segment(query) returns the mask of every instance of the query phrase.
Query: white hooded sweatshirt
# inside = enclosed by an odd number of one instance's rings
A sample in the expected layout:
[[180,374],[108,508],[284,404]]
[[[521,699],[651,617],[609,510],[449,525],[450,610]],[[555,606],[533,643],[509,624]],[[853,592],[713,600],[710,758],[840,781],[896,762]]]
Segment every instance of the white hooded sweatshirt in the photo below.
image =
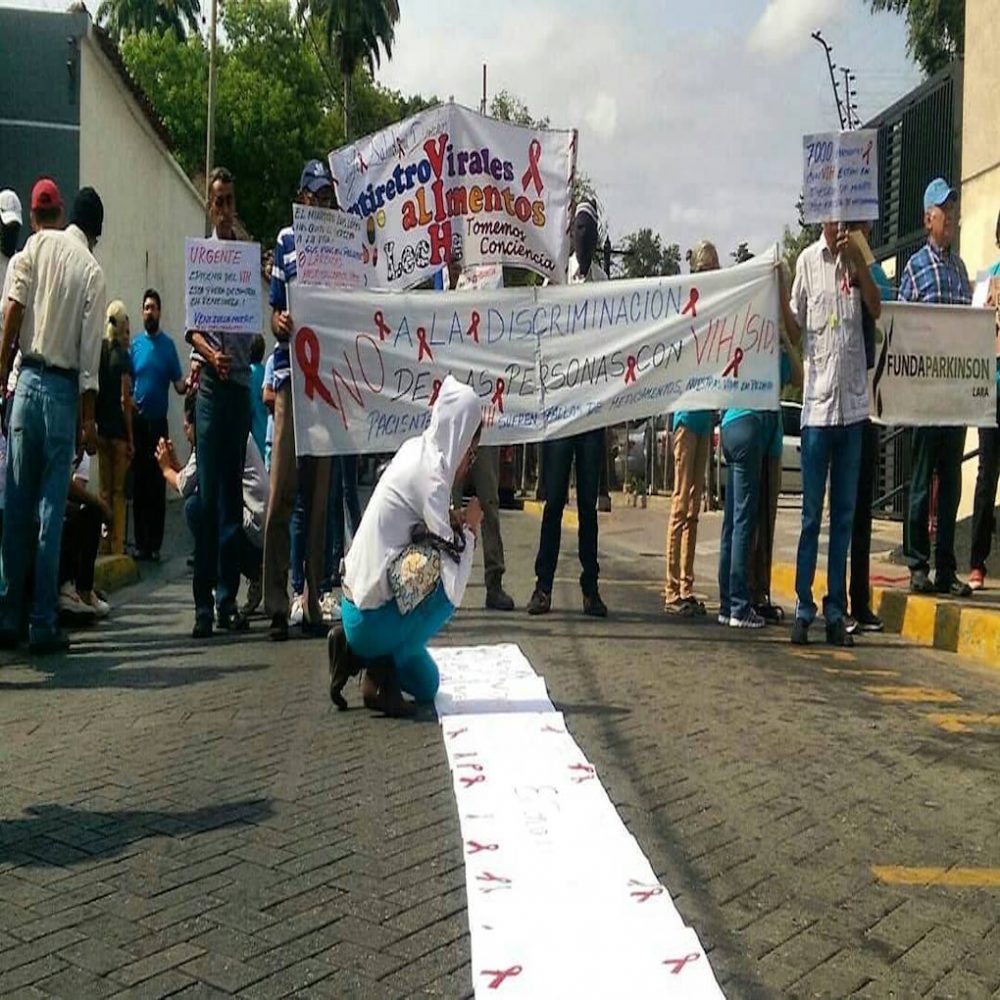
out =
[[[482,419],[480,403],[473,389],[450,376],[444,379],[426,432],[404,442],[377,484],[346,558],[345,588],[355,606],[362,610],[379,608],[393,598],[388,579],[389,565],[411,541],[413,528],[422,524],[435,535],[448,539],[453,536],[449,515],[455,472],[469,448]],[[472,569],[475,536],[465,528],[466,546],[458,563],[442,553],[442,579],[448,600],[456,607],[460,606]]]

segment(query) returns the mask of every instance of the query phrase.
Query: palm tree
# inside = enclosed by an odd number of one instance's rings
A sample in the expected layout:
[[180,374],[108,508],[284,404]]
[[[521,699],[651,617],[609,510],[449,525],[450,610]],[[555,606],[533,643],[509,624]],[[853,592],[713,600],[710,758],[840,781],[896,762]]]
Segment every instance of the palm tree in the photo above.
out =
[[188,30],[197,32],[200,14],[200,0],[102,0],[97,11],[97,20],[117,42],[124,36],[142,31],[159,32],[172,31],[183,41]]
[[350,81],[358,66],[365,64],[373,75],[380,62],[380,48],[384,49],[387,58],[391,58],[391,50],[394,39],[394,25],[399,21],[400,11],[398,0],[298,0],[298,12],[300,17],[311,14],[324,22],[328,50],[337,61],[341,71],[343,84],[343,102],[345,141],[350,137]]

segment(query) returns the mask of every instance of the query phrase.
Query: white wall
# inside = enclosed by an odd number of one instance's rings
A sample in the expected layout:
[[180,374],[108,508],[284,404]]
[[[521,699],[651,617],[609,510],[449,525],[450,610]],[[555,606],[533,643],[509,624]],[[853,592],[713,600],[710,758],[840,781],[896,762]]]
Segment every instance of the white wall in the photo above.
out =
[[[141,297],[147,286],[157,288],[163,300],[162,327],[172,335],[186,373],[188,349],[183,340],[184,310],[184,236],[204,236],[204,206],[201,197],[153,130],[133,96],[90,34],[81,43],[80,138],[80,186],[93,186],[101,196],[105,209],[104,232],[95,253],[105,272],[109,301],[118,297],[126,304],[134,337],[142,332]],[[184,441],[181,429],[182,398],[171,391],[170,420],[171,434],[178,443]]]

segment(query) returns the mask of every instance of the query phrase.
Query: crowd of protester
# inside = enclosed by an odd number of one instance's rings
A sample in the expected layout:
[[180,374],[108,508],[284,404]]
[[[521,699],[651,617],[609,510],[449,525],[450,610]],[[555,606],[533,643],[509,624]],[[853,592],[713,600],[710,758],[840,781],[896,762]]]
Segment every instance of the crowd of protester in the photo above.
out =
[[[401,692],[431,698],[437,682],[423,645],[460,604],[468,577],[469,551],[483,538],[487,609],[511,612],[516,603],[503,587],[505,559],[498,512],[498,449],[480,448],[471,405],[459,388],[442,392],[420,454],[396,455],[362,518],[356,456],[296,457],[289,348],[297,260],[292,226],[278,234],[270,280],[272,351],[262,336],[185,330],[189,353],[184,367],[171,335],[160,327],[162,303],[157,289],[146,289],[139,304],[143,330],[133,332],[126,299],[107,300],[104,277],[93,252],[102,233],[104,209],[98,193],[85,187],[76,195],[66,227],[62,196],[52,179],[41,178],[30,193],[31,238],[15,253],[24,219],[16,193],[0,191],[3,426],[0,448],[3,523],[0,646],[11,649],[25,638],[33,652],[64,651],[70,644],[59,617],[102,618],[111,608],[95,585],[95,559],[126,552],[129,509],[136,560],[158,562],[163,544],[167,489],[179,495],[193,542],[194,639],[249,630],[249,616],[263,604],[272,641],[285,641],[295,627],[306,637],[330,637],[333,700],[349,675],[367,669],[366,702],[394,713],[407,711]],[[781,282],[781,381],[801,388],[803,497],[791,641],[803,645],[820,610],[813,592],[824,500],[829,493],[828,592],[821,603],[827,643],[851,646],[855,631],[883,628],[871,606],[868,568],[878,432],[869,419],[868,377],[882,300],[894,297],[890,283],[867,249],[867,226],[829,223]],[[782,419],[777,411],[675,412],[672,433],[674,484],[666,547],[665,611],[685,618],[707,613],[694,588],[697,527],[714,426],[718,425],[727,474],[718,575],[720,625],[758,630],[785,617],[771,597],[770,580],[781,473]],[[969,581],[959,579],[954,539],[961,484],[962,428],[917,428],[906,546],[913,590],[962,597],[983,586],[993,530],[998,458],[997,429],[982,429]],[[597,503],[605,432],[591,431],[541,445],[540,480],[545,499],[528,614],[548,614],[574,464],[583,612],[601,619],[609,614],[599,590]],[[389,615],[384,563],[410,526],[417,499],[387,500],[382,483],[399,480],[412,490],[420,477],[411,465],[430,457],[447,471],[441,482],[453,513],[462,510],[463,488],[473,484],[477,499],[450,528],[445,589],[417,631]],[[937,178],[924,193],[927,240],[899,276],[900,300],[969,305],[973,293],[963,263],[954,251],[957,193]],[[596,257],[597,208],[586,200],[575,208],[568,282],[608,280]],[[236,185],[229,171],[216,167],[208,181],[208,212],[216,241],[236,239]],[[303,168],[296,199],[307,206],[336,203],[327,166],[314,159]],[[171,390],[181,396],[188,457],[182,460],[168,430]],[[705,240],[691,254],[692,272],[719,269],[717,249]],[[936,477],[937,531],[933,553],[928,532],[932,477]],[[447,287],[462,288],[461,266],[453,260]],[[98,489],[91,487],[90,456],[98,459]],[[403,520],[388,527],[386,510]],[[445,509],[434,528],[450,523]]]

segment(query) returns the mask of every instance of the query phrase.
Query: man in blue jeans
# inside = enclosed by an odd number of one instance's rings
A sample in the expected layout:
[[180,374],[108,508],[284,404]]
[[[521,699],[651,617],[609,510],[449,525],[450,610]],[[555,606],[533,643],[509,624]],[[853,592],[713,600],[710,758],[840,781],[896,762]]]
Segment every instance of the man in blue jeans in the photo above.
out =
[[820,238],[799,256],[789,304],[781,295],[784,322],[792,340],[803,342],[804,381],[801,438],[803,489],[802,527],[796,562],[796,612],[790,641],[802,645],[808,643],[808,631],[817,614],[813,591],[825,489],[829,473],[831,505],[828,562],[828,593],[823,603],[827,643],[839,646],[854,645],[845,623],[847,602],[846,569],[856,501],[863,425],[869,414],[867,369],[862,323],[862,301],[876,319],[881,313],[880,294],[857,244],[850,239],[846,226],[827,221]]
[[0,385],[6,386],[15,343],[21,345],[22,365],[10,413],[5,518],[3,528],[2,558],[4,579],[0,599],[0,648],[14,648],[20,637],[32,539],[36,539],[34,593],[29,622],[29,651],[41,654],[67,651],[70,639],[58,628],[58,593],[61,540],[73,458],[78,443],[92,456],[96,450],[95,408],[106,301],[104,274],[92,255],[103,228],[104,206],[93,188],[83,188],[76,197],[71,222],[65,231],[60,229],[63,214],[61,195],[52,179],[42,178],[33,187],[31,206],[34,235],[12,263],[0,350]]

